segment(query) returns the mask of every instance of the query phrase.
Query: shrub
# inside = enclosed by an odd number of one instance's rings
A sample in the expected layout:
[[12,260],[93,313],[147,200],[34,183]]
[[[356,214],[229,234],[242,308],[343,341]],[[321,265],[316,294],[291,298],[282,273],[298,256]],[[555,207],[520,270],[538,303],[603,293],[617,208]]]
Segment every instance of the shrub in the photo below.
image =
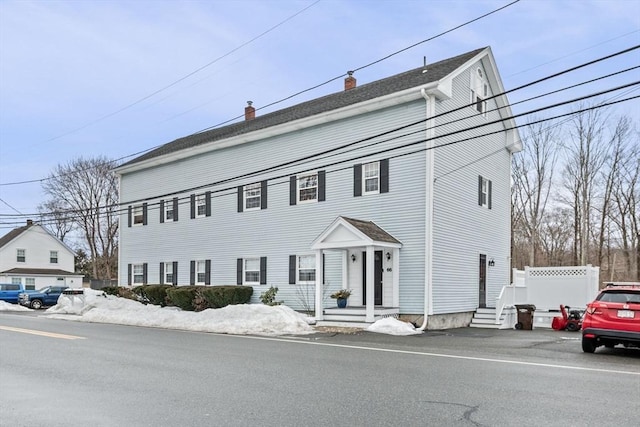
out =
[[171,305],[178,307],[186,311],[195,311],[194,301],[196,297],[198,291],[198,287],[194,286],[181,286],[179,287],[172,287],[166,291],[168,299],[171,303]]
[[275,298],[279,288],[271,286],[268,290],[262,293],[261,292],[260,298],[262,303],[266,305],[273,306],[280,305],[284,302],[282,301],[275,301]]
[[243,304],[248,303],[250,300],[253,292],[253,288],[249,286],[215,286],[211,287],[204,287],[200,288],[201,297],[206,301],[207,308],[221,308],[228,305]]
[[167,290],[174,288],[172,285],[143,285],[134,288],[133,292],[140,296],[143,302],[147,302],[154,305],[159,305],[163,307],[169,304],[169,302],[167,299]]
[[135,300],[139,299],[137,295],[131,288],[116,286],[109,286],[101,289],[105,294],[118,296],[119,297]]

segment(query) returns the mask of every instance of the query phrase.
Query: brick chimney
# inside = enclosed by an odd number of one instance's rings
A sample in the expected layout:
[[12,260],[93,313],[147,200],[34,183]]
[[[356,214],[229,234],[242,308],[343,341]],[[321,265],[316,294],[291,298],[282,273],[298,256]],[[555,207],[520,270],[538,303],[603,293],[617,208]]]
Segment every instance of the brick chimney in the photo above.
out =
[[252,107],[252,101],[247,101],[248,106],[246,107],[245,108],[245,121],[247,121],[251,120],[255,118],[255,109],[256,108]]
[[352,89],[356,87],[356,79],[351,75],[353,75],[353,71],[348,71],[348,76],[349,77],[345,78],[345,91]]

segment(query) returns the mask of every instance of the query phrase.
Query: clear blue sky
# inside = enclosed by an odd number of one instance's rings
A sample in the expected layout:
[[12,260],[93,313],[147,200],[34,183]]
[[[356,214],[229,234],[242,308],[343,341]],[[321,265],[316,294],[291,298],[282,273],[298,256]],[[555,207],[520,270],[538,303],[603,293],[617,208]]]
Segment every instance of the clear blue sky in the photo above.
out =
[[[510,0],[371,1],[365,0],[156,1],[0,1],[0,236],[18,224],[6,215],[35,213],[37,205],[45,200],[39,183],[12,185],[5,184],[45,178],[55,166],[79,157],[105,156],[116,160],[217,124],[242,114],[247,100],[252,100],[257,108],[336,77],[508,4]],[[506,90],[640,43],[640,0],[522,0],[504,10],[355,73],[359,85],[423,65],[423,57],[432,62],[485,46],[492,47]],[[508,95],[512,103],[542,92],[640,64],[640,50],[563,79]],[[341,79],[257,114],[342,90]],[[619,83],[640,80],[637,70],[622,77],[563,95],[562,99],[611,87]],[[640,101],[624,103],[617,111],[640,118]],[[513,108],[517,113],[551,103],[549,99]],[[163,89],[199,69],[202,69],[167,89]]]

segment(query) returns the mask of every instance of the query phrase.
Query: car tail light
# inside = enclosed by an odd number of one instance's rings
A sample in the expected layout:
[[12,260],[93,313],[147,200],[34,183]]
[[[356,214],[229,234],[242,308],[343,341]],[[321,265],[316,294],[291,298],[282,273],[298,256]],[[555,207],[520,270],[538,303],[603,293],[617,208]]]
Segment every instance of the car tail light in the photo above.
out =
[[587,306],[586,311],[589,315],[599,314],[597,315],[602,314],[604,313],[600,310],[599,310],[601,307],[599,305],[591,304]]

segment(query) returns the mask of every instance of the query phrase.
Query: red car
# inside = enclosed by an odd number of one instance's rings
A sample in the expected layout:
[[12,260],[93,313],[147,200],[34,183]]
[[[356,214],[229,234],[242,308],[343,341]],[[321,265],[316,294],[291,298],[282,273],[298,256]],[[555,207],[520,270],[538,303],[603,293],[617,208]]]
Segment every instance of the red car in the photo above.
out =
[[626,347],[640,347],[640,286],[633,285],[625,286],[610,286],[602,290],[593,302],[588,304],[584,316],[582,326],[582,348],[584,352],[593,353],[598,347],[603,345],[608,348],[612,348],[618,344],[622,344]]

